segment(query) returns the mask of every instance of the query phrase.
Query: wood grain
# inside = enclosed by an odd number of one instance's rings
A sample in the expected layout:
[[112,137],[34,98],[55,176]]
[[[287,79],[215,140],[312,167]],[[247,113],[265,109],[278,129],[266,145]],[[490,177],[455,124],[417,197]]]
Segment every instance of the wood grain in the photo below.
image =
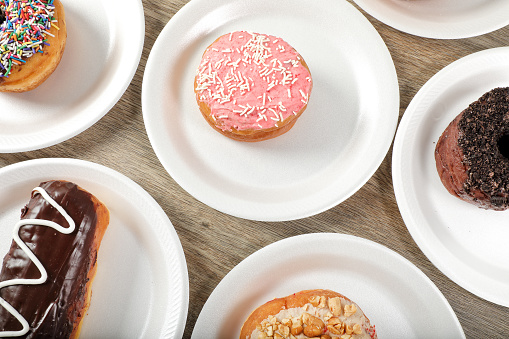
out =
[[[464,290],[445,276],[424,256],[411,237],[400,215],[393,191],[391,173],[392,147],[379,168],[369,181],[354,195],[336,207],[312,217],[283,223],[250,221],[223,214],[194,199],[175,182],[163,168],[152,149],[143,124],[141,101],[141,92],[143,73],[150,51],[158,35],[175,13],[189,1],[177,0],[143,0],[146,20],[145,44],[140,64],[130,86],[118,102],[105,117],[80,135],[54,146],[35,151],[11,154],[0,154],[0,167],[30,159],[52,157],[78,158],[102,164],[128,176],[144,188],[164,209],[179,235],[187,260],[190,283],[189,311],[184,338],[189,338],[197,318],[207,298],[223,277],[238,263],[257,250],[276,241],[295,235],[316,232],[334,232],[355,235],[381,243],[409,260],[422,270],[438,287],[446,297],[460,320],[467,338],[509,338],[508,308],[490,303]],[[508,45],[509,27],[479,37],[457,40],[439,40],[416,37],[396,30],[382,23],[365,13],[349,0],[356,7],[365,15],[378,31],[388,47],[394,61],[399,79],[401,117],[413,97],[426,81],[444,67],[454,61],[469,54],[489,48]]]

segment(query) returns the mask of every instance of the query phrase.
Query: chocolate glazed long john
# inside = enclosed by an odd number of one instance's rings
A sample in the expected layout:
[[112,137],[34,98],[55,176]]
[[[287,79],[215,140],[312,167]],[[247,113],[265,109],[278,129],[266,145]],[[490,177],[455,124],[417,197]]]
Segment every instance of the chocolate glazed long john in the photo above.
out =
[[[59,211],[60,214],[64,217],[68,224],[68,227],[64,227],[52,221],[40,219],[21,219],[16,225],[13,232],[13,239],[17,244],[37,267],[41,273],[41,277],[37,279],[12,279],[0,282],[0,289],[10,286],[17,285],[34,285],[46,282],[48,275],[46,270],[40,261],[20,238],[19,233],[21,227],[25,225],[38,225],[52,228],[64,234],[71,234],[75,229],[75,223],[66,211],[52,199],[44,189],[37,187],[32,191],[42,195],[49,204]],[[5,337],[10,337],[21,336],[25,334],[29,331],[29,325],[26,319],[14,308],[6,301],[2,298],[0,298],[0,305],[6,309],[10,313],[21,323],[23,328],[18,331],[8,331],[0,332],[0,336]]]
[[[7,282],[16,279],[26,279],[23,284],[14,284],[0,289],[0,295],[12,308],[0,307],[0,337],[10,331],[18,333],[17,338],[29,339],[40,338],[78,338],[83,320],[91,301],[92,284],[97,270],[97,256],[101,241],[109,223],[109,212],[106,206],[93,195],[72,182],[61,180],[51,180],[38,185],[42,190],[35,190],[26,206],[22,209],[21,218],[23,226],[17,227],[9,252],[5,255],[0,275],[0,282]],[[51,197],[55,204],[51,203],[47,196]],[[31,255],[27,254],[26,247],[30,250]],[[22,316],[27,322],[21,321]]]

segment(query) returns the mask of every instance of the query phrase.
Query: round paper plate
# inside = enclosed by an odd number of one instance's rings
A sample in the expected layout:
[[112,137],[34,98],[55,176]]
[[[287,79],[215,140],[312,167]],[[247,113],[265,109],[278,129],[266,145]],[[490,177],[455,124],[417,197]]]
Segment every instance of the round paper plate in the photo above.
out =
[[[217,210],[246,219],[279,221],[306,217],[328,209],[343,201],[359,189],[374,173],[386,155],[394,135],[399,112],[399,90],[393,62],[386,46],[374,28],[361,13],[346,1],[322,0],[310,6],[307,0],[191,0],[171,19],[159,36],[150,54],[143,79],[142,100],[143,114],[148,136],[161,163],[177,183],[194,197]],[[281,37],[299,51],[310,68],[313,79],[313,89],[307,109],[288,133],[274,139],[255,143],[241,143],[225,137],[211,128],[200,113],[193,89],[194,77],[204,49],[221,35],[237,30],[243,30],[270,34]]]
[[359,6],[374,17],[388,25],[406,33],[429,38],[446,39],[455,39],[472,37],[488,33],[501,28],[509,24],[509,2],[504,0],[379,0],[354,0]]
[[435,166],[434,152],[437,141],[450,122],[471,103],[493,88],[509,86],[509,47],[504,47],[484,51],[469,55],[447,66],[428,81],[415,96],[403,116],[394,143],[392,170],[395,194],[399,208],[406,225],[417,244],[435,266],[451,279],[467,290],[494,303],[509,307],[509,269],[507,262],[509,251],[506,241],[509,237],[509,230],[507,223],[509,212],[486,211],[450,195],[441,182]]
[[212,293],[201,311],[192,334],[192,339],[211,338],[238,339],[241,327],[251,312],[257,307],[274,298],[287,296],[302,290],[315,289],[329,289],[341,293],[358,304],[376,328],[379,338],[428,338],[431,327],[436,338],[465,338],[460,324],[454,312],[445,298],[435,285],[414,265],[398,254],[375,242],[349,235],[319,233],[298,236],[285,239],[272,244],[256,252],[241,262],[223,279]]
[[65,11],[68,37],[63,57],[55,72],[39,87],[27,93],[0,93],[0,153],[20,152],[38,149],[59,143],[79,134],[91,126],[101,118],[113,107],[123,94],[132,80],[140,60],[144,39],[144,14],[141,0],[62,0]]
[[151,196],[138,185],[118,172],[97,164],[73,159],[38,159],[15,164],[0,169],[0,253],[7,253],[12,240],[12,230],[19,219],[21,209],[29,200],[32,189],[38,186],[40,182],[55,179],[72,181],[91,193],[106,205],[110,212],[110,222],[98,253],[97,273],[92,286],[91,306],[84,319],[81,334],[81,338],[159,338],[176,339],[182,337],[187,316],[189,293],[187,267],[183,251],[177,235],[171,223],[164,212]]

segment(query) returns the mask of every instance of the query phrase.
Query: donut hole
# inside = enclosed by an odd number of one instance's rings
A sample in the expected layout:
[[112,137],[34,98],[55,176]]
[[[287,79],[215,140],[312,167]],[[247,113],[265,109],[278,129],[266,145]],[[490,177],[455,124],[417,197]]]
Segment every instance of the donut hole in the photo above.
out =
[[498,148],[500,152],[505,158],[509,159],[509,134],[505,134],[497,141]]

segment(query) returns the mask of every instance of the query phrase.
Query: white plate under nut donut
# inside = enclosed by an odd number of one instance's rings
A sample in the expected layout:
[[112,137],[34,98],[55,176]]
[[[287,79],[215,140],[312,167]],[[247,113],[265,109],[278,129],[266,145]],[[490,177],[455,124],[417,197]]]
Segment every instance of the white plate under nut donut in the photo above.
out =
[[403,257],[381,245],[365,239],[349,235],[329,233],[317,233],[291,237],[266,246],[245,259],[227,274],[210,295],[197,320],[191,338],[196,339],[209,338],[238,339],[242,325],[253,310],[268,301],[278,297],[283,297],[299,291],[313,289],[331,289],[343,294],[355,302],[370,319],[371,324],[375,326],[378,338],[428,338],[432,332],[434,338],[465,338],[462,328],[453,310],[443,295],[425,274]]

